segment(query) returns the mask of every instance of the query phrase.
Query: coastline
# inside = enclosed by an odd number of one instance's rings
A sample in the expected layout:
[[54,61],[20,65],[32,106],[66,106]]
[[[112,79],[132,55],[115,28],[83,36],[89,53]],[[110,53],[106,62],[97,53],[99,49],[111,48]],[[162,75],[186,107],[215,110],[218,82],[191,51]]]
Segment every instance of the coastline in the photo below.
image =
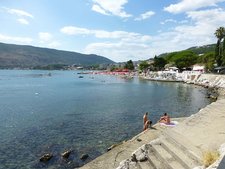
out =
[[[179,133],[184,138],[189,138],[195,147],[198,147],[197,153],[200,157],[202,152],[209,149],[218,150],[221,144],[225,143],[225,126],[224,122],[225,112],[225,75],[202,74],[191,78],[184,81],[185,83],[192,84],[215,90],[214,92],[217,92],[218,96],[217,100],[209,105],[202,109],[197,113],[180,121],[179,125],[171,129],[165,129],[168,130],[174,130],[175,133]],[[130,158],[135,149],[149,143],[149,142],[158,138],[162,135],[165,128],[163,129],[157,124],[154,127],[157,129],[155,130],[150,129],[141,133],[134,137],[130,140],[121,144],[110,151],[104,154],[92,161],[81,167],[81,169],[101,169],[106,168],[111,169],[123,165],[123,160]],[[142,137],[144,141],[138,142],[136,139]],[[215,133],[215,131],[219,131],[221,133]],[[199,126],[205,126],[203,128]]]

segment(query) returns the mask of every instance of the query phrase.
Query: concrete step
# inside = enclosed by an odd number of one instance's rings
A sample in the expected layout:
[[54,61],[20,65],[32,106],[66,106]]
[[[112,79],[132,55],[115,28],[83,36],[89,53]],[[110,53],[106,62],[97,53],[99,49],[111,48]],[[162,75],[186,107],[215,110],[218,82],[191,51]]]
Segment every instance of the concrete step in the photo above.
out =
[[115,169],[143,169],[138,165],[139,164],[128,159],[126,160],[125,160],[121,162],[120,161],[120,165]]
[[185,169],[170,153],[164,149],[164,148],[160,143],[158,144],[152,144],[152,148],[155,153],[155,154],[159,160],[163,163],[164,167],[165,165],[167,169]]
[[213,107],[209,106],[204,108],[202,111],[214,112],[222,114],[221,109],[221,105],[214,105]]
[[184,152],[183,151],[183,150],[178,147],[180,146],[176,146],[178,145],[173,143],[175,142],[172,142],[168,141],[165,137],[160,139],[161,140],[161,144],[163,148],[173,156],[176,160],[177,161],[186,169],[191,169],[199,165],[196,161],[191,158]]
[[[144,169],[137,163],[130,163],[128,167],[126,168],[131,169]],[[146,169],[147,169],[147,168],[146,167]]]
[[[222,109],[221,106],[223,105],[218,105],[218,107],[215,106],[211,107],[207,107],[202,111],[207,111],[211,113],[212,112],[220,114],[221,114],[225,113],[220,110]],[[224,108],[225,110],[225,107]]]
[[163,135],[167,140],[169,142],[172,144],[173,144],[178,148],[183,151],[183,153],[187,155],[195,164],[200,164],[201,159],[202,155],[202,154],[201,150],[194,146],[193,145],[189,139],[184,137],[184,136],[174,130],[165,130],[167,131],[163,132]]
[[164,164],[164,163],[159,160],[152,148],[151,147],[148,151],[148,159],[152,165],[153,168],[156,169],[167,169],[167,168]]
[[158,169],[156,168],[155,168],[153,164],[152,165],[151,161],[148,160],[143,162],[138,162],[137,165],[139,165],[140,169]]
[[[191,141],[190,141],[173,128],[174,129],[166,129],[159,138],[152,141],[148,144],[146,144],[140,147],[134,152],[132,153],[132,157],[127,164],[122,166],[122,167],[117,169],[124,169],[124,167],[123,166],[125,166],[130,169],[192,169],[197,166],[201,165],[200,161],[201,153],[200,149],[192,145]],[[130,160],[132,159],[133,161]]]

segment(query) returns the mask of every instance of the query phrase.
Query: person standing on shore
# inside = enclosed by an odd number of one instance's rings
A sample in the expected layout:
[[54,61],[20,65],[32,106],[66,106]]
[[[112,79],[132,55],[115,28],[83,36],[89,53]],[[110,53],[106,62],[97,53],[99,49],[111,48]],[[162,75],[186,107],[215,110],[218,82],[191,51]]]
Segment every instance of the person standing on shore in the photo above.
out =
[[145,126],[145,124],[148,120],[148,112],[146,112],[143,117],[143,126]]

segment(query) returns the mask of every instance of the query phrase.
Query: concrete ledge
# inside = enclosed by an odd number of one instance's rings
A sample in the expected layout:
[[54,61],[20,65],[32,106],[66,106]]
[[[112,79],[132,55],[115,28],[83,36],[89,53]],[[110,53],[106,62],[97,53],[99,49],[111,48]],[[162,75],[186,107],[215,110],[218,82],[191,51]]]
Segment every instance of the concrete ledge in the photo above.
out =
[[[120,162],[131,157],[132,153],[136,150],[143,145],[148,143],[153,140],[159,137],[164,130],[168,128],[167,126],[162,126],[159,124],[155,124],[153,127],[146,130],[135,136],[131,139],[127,141],[120,144],[108,152],[98,157],[92,161],[82,167],[79,168],[82,169],[114,169],[118,167]],[[177,120],[179,123],[185,120],[185,118],[176,118],[171,120]]]

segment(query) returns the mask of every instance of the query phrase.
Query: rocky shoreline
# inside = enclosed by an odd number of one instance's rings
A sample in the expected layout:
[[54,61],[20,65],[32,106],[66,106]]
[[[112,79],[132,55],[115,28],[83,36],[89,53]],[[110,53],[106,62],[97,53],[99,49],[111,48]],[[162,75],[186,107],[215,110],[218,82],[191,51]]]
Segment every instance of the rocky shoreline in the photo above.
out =
[[185,81],[184,82],[184,83],[197,85],[202,87],[207,88],[209,89],[207,97],[215,100],[216,101],[217,99],[221,99],[225,98],[225,75],[207,74],[202,74],[200,75],[195,77],[191,80],[189,79]]

